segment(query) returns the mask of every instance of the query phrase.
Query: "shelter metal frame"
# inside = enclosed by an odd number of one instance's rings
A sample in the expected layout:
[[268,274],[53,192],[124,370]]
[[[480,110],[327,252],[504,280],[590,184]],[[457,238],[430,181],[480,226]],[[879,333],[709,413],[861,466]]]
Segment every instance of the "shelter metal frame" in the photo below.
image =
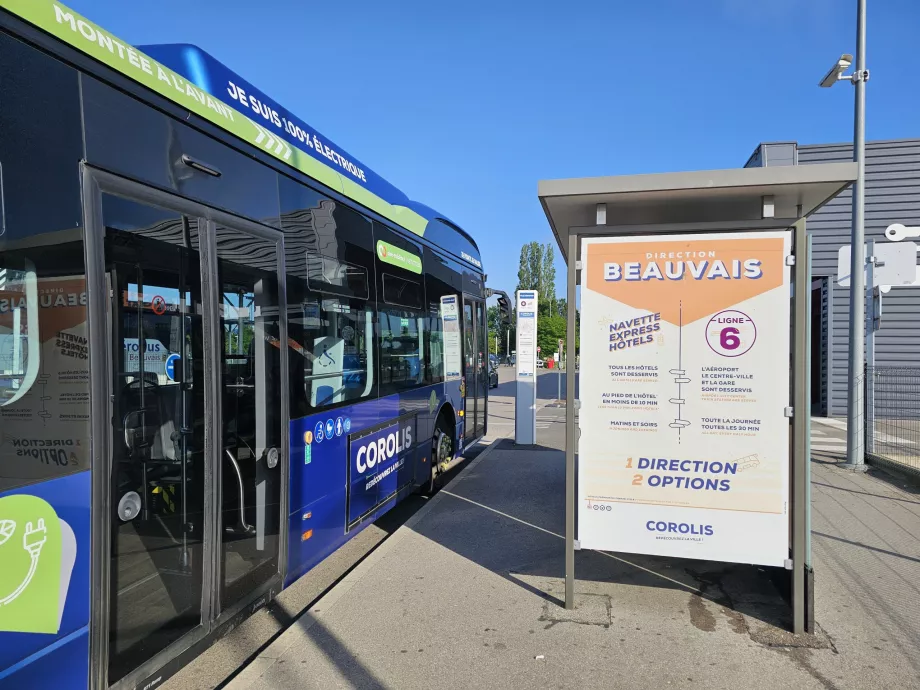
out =
[[[585,237],[792,230],[794,266],[792,279],[793,299],[791,318],[793,360],[790,432],[790,483],[791,527],[789,557],[793,633],[814,632],[814,583],[810,549],[810,331],[811,267],[806,218],[856,180],[857,168],[853,162],[818,165],[756,168],[542,181],[538,184],[538,195],[567,266],[567,351],[575,352],[576,333],[577,287],[581,281],[580,240]],[[565,608],[575,607],[575,553],[577,549],[576,496],[577,405],[575,376],[566,377],[565,564]]]

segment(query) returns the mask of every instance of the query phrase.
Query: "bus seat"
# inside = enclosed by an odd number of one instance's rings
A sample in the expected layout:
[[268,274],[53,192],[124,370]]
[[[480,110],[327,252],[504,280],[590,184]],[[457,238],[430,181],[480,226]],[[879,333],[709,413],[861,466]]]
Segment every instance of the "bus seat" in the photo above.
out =
[[[135,460],[149,459],[160,425],[160,414],[156,384],[145,378],[132,380],[125,384],[122,390],[121,400],[126,412],[123,419],[124,440],[129,458]],[[140,386],[144,386],[144,394],[142,399]]]
[[178,431],[181,425],[182,401],[181,385],[174,384],[158,387],[158,398],[160,417],[160,425],[155,437],[151,454],[151,459],[175,462],[179,461],[179,445],[181,441]]
[[334,394],[334,390],[332,386],[324,385],[316,387],[316,405],[319,406],[325,405],[330,403]]

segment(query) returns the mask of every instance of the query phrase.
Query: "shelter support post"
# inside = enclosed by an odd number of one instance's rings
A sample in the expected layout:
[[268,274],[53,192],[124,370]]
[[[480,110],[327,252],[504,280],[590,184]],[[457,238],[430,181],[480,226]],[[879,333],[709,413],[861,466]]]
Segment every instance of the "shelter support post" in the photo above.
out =
[[867,243],[868,247],[866,297],[867,304],[866,325],[866,373],[864,386],[866,403],[865,408],[866,421],[865,426],[865,449],[868,454],[875,454],[875,388],[874,384],[875,368],[875,339],[876,321],[881,315],[876,311],[881,302],[881,291],[876,292],[875,281],[876,258],[875,251],[875,241],[870,239]]
[[803,217],[794,225],[794,251],[795,257],[793,323],[793,409],[792,458],[792,584],[793,634],[805,633],[807,604],[806,587],[806,577],[809,566],[807,554],[808,529],[810,505],[808,499],[810,396],[810,382],[808,376],[809,340],[808,325],[809,321],[811,288],[809,274],[808,240],[806,230],[806,222]]
[[[576,403],[576,367],[567,370],[566,389],[565,502],[565,609],[574,609],[575,587],[575,532],[576,488],[575,473],[576,437],[577,431],[575,423]],[[569,231],[568,238],[567,271],[567,313],[566,352],[576,354],[576,299],[578,243],[578,234]]]
[[811,395],[812,359],[810,355],[812,351],[812,311],[811,302],[813,295],[811,287],[813,273],[812,269],[813,245],[813,236],[807,236],[807,283],[809,287],[807,312],[808,316],[806,327],[806,352],[810,354],[806,359],[805,379],[808,384],[808,397],[809,415],[806,420],[806,439],[805,446],[806,450],[805,477],[805,503],[806,507],[805,522],[805,599],[806,603],[805,622],[805,632],[814,633],[815,629],[814,602],[815,598],[811,540],[812,533],[811,492],[811,420],[810,415],[812,402]]

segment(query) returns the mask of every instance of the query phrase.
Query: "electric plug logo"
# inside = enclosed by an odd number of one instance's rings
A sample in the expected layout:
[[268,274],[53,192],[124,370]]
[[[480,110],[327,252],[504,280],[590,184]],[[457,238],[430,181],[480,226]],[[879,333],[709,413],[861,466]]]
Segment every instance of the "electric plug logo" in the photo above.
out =
[[[37,527],[33,527],[33,522],[27,522],[22,542],[24,550],[30,555],[30,564],[28,572],[17,588],[11,593],[0,599],[0,606],[7,605],[15,601],[31,582],[35,574],[42,549],[47,540],[47,531],[43,518],[38,518]],[[15,531],[15,521],[5,520],[6,523],[11,523]]]
[[16,528],[16,524],[13,520],[5,519],[0,521],[0,546],[2,546],[13,534]]
[[59,631],[64,604],[76,555],[76,541],[73,531],[65,521],[59,519],[52,506],[42,499],[34,496],[18,494],[0,498],[0,560],[5,565],[0,571],[0,631],[9,632],[55,633]]

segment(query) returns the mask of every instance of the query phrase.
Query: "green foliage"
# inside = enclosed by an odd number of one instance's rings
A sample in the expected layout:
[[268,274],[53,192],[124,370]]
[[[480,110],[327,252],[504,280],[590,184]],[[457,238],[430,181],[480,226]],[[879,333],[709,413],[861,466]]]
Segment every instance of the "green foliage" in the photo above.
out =
[[566,333],[566,320],[557,315],[544,316],[538,317],[537,330],[537,343],[541,350],[540,357],[544,359],[551,358],[554,352],[558,351],[558,340],[565,339]]
[[564,298],[560,298],[556,300],[556,313],[565,320],[567,317],[567,300]]
[[[557,351],[559,339],[566,339],[566,298],[556,299],[554,250],[551,242],[544,245],[532,241],[522,246],[520,253],[517,290],[526,290],[533,289],[539,291],[539,314],[537,332],[537,340],[541,350],[540,356],[545,359]],[[512,331],[512,346],[514,350],[514,332]],[[501,338],[499,352],[505,351],[501,346]],[[492,323],[490,316],[490,328]]]
[[518,281],[517,290],[535,290],[539,291],[540,309],[540,314],[549,314],[554,313],[556,300],[554,254],[552,244],[541,245],[537,242],[531,242],[522,246],[519,260]]
[[530,265],[529,254],[530,244],[522,245],[519,262],[518,283],[516,290],[526,290],[533,289],[533,279],[530,270]]
[[541,309],[541,313],[545,313],[550,315],[556,313],[555,270],[552,243],[547,243],[543,251],[543,263],[541,273],[541,285],[540,289]]
[[509,328],[501,324],[501,312],[497,305],[488,306],[487,313],[487,321],[489,332],[489,352],[503,356],[513,348],[514,333],[513,327],[510,331],[510,335],[512,340],[512,345],[510,349],[506,351]]
[[539,299],[544,300],[542,275],[543,263],[543,246],[536,242],[531,242],[528,246],[528,259],[530,275],[532,285],[528,288],[522,289],[534,289],[539,291]]

